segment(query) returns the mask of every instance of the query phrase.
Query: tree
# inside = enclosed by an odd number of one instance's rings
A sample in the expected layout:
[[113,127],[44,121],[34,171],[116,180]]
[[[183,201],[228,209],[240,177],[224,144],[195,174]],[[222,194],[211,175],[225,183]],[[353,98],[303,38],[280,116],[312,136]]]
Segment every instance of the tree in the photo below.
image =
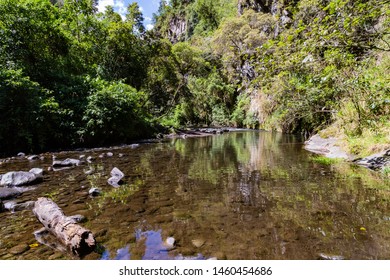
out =
[[141,35],[145,32],[145,28],[143,24],[144,18],[140,9],[137,2],[132,2],[127,8],[126,21],[133,25],[133,30],[134,28],[135,32]]

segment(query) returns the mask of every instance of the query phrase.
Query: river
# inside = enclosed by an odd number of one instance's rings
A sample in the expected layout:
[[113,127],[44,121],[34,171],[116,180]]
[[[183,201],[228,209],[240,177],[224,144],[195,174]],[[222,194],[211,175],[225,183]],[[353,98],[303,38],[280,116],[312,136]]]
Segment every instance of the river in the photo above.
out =
[[[0,175],[12,170],[28,170],[35,167],[45,168],[44,180],[17,198],[17,202],[36,200],[40,196],[49,197],[59,205],[67,216],[81,214],[88,219],[81,224],[93,232],[98,243],[98,250],[85,258],[93,259],[296,259],[340,258],[347,259],[390,259],[390,182],[378,174],[367,169],[342,162],[329,165],[312,160],[317,156],[303,149],[303,142],[294,136],[277,133],[257,131],[240,131],[205,137],[167,140],[157,143],[145,143],[138,146],[55,153],[58,159],[94,156],[96,160],[91,163],[60,171],[46,171],[52,164],[52,154],[43,154],[44,159],[32,161],[16,158],[0,165]],[[33,232],[43,227],[30,210],[14,212],[7,211],[0,213],[0,259],[74,259],[72,255],[49,246],[40,244],[34,237]],[[106,183],[113,166],[125,173],[124,184],[119,188],[114,188]],[[94,197],[87,193],[93,186],[101,189],[102,195]],[[173,246],[165,244],[167,239],[175,242]],[[95,170],[92,174],[86,175],[87,170]],[[112,152],[113,156],[107,156],[106,152]]]

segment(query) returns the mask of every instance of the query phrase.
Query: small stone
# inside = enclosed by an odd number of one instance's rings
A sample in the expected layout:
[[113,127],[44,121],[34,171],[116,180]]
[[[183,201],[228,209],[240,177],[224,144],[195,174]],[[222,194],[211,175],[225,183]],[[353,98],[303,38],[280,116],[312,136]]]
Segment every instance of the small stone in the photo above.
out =
[[113,153],[112,152],[108,152],[106,153],[107,157],[112,157],[113,155]]
[[112,186],[115,187],[119,187],[119,184],[124,176],[124,173],[121,171],[116,167],[114,167],[111,172],[111,178],[109,178],[107,182]]
[[165,246],[167,250],[171,250],[175,248],[175,245],[176,241],[173,237],[169,237],[165,240],[164,245]]
[[88,156],[87,158],[87,162],[90,163],[95,160],[95,158],[91,156]]
[[8,202],[4,203],[3,208],[4,206],[4,209],[11,211],[13,211],[13,209],[16,205],[16,202],[14,201],[6,201]]
[[38,160],[39,158],[39,156],[37,155],[32,155],[26,158],[31,161],[34,160]]
[[90,169],[84,172],[86,175],[92,175],[95,171],[95,170],[92,166]]
[[85,158],[87,156],[83,155],[80,155],[79,158],[81,160]]
[[92,196],[97,196],[101,194],[101,190],[97,188],[92,188],[89,190],[89,194]]
[[125,154],[119,153],[118,156],[120,158],[122,158],[124,155]]
[[139,144],[134,144],[130,145],[131,150],[132,149],[136,149],[135,148],[139,147]]

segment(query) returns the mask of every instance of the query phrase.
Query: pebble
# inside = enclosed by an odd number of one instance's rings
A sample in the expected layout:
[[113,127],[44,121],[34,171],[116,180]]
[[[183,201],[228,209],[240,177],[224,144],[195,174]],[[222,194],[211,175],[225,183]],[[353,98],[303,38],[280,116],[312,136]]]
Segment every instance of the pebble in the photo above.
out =
[[165,240],[164,245],[165,246],[167,250],[173,250],[175,247],[176,240],[173,237],[169,237]]
[[93,196],[97,196],[101,194],[101,190],[97,188],[91,188],[89,191],[89,195]]
[[113,155],[113,153],[112,152],[108,152],[106,153],[107,157],[112,157]]

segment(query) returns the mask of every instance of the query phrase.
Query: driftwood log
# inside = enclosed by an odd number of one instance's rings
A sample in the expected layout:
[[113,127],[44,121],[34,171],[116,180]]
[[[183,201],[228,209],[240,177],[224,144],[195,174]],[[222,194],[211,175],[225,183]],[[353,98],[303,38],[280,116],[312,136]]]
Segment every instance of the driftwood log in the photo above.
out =
[[76,220],[74,218],[65,216],[62,210],[50,199],[41,197],[35,203],[33,210],[33,212],[38,219],[51,234],[52,234],[74,254],[81,257],[86,255],[92,252],[96,245],[95,239],[90,231],[77,224]]

